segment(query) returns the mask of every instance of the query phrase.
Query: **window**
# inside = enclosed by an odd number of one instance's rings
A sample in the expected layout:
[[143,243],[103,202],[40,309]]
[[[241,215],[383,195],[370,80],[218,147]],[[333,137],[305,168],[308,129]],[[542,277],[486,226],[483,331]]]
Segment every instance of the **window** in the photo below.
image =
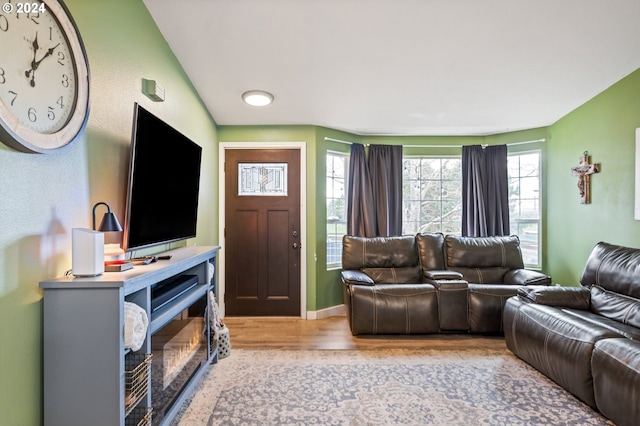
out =
[[238,163],[238,196],[287,196],[287,187],[288,163]]
[[[403,234],[415,234],[421,232],[438,232],[461,235],[462,187],[461,158],[407,157],[403,161]],[[541,156],[539,150],[520,153],[510,154],[508,160],[509,197],[510,209],[510,233],[519,236],[525,266],[532,268],[541,268],[540,242],[541,226],[540,197],[541,189],[540,164]]]
[[541,218],[540,207],[540,151],[510,154],[508,160],[509,198],[510,227],[511,233],[519,236],[525,267],[541,268],[540,251]]
[[345,154],[329,152],[327,152],[326,159],[326,212],[327,216],[326,220],[327,238],[327,268],[337,268],[341,267],[342,248],[342,238],[346,233],[347,225],[346,221],[347,209],[346,194],[347,196],[347,184],[349,156]]
[[415,234],[421,232],[439,232],[460,235],[461,231],[462,187],[461,158],[406,157],[403,161],[403,234]]

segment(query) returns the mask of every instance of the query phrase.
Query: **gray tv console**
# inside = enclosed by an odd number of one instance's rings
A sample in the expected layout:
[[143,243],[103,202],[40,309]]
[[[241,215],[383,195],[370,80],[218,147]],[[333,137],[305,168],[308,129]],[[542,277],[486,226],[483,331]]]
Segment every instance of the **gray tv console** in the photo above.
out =
[[[141,397],[132,402],[129,390],[131,377],[128,364],[135,354],[152,354],[153,334],[178,315],[184,314],[192,304],[216,289],[217,277],[216,259],[219,247],[183,247],[163,254],[171,255],[171,259],[138,266],[123,272],[106,272],[101,276],[85,278],[66,277],[40,282],[43,293],[44,424],[59,426],[85,425],[102,426],[151,425],[152,389],[152,377],[146,364],[154,359],[144,359],[135,370],[143,373],[133,377],[136,386],[142,386]],[[134,353],[124,347],[124,301],[133,302],[145,309],[150,320],[146,338],[142,348]],[[151,285],[182,274],[198,276],[198,284],[153,313],[151,311]],[[203,362],[181,391],[171,409],[164,413],[160,424],[168,425],[183,401],[206,369],[217,360],[217,348],[211,345],[209,322],[204,318],[207,340],[207,362]]]

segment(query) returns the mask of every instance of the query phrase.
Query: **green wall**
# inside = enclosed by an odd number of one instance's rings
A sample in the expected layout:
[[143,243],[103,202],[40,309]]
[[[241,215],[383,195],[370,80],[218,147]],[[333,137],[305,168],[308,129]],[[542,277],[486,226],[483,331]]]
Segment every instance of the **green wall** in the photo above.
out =
[[[85,42],[91,73],[91,111],[86,131],[71,148],[59,154],[43,155],[20,153],[0,143],[0,279],[0,335],[3,339],[0,356],[0,424],[27,426],[42,424],[42,294],[38,287],[39,281],[61,275],[71,267],[71,227],[91,227],[91,207],[98,201],[108,202],[123,222],[133,107],[134,102],[138,102],[180,130],[203,147],[203,171],[197,244],[217,245],[217,134],[216,125],[159,31],[141,0],[65,0]],[[142,78],[157,80],[166,90],[166,102],[152,102],[141,93]],[[121,241],[121,235],[108,236],[111,241]]]
[[[588,255],[595,244],[600,241],[640,248],[640,222],[634,220],[634,179],[635,129],[640,127],[640,69],[633,73],[555,123],[547,129],[549,136],[547,158],[545,166],[547,202],[547,239],[545,257],[548,272],[552,275],[554,281],[566,285],[577,285]],[[570,168],[578,165],[579,157],[587,150],[593,163],[600,163],[600,172],[591,177],[591,204],[581,205],[578,198],[577,178],[570,175]]]

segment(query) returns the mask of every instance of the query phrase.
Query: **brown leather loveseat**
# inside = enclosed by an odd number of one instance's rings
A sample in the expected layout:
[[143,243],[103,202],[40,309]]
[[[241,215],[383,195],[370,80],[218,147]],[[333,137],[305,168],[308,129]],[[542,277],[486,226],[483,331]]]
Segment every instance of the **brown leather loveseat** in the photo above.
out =
[[518,288],[525,285],[550,283],[550,277],[538,272],[524,269],[518,236],[494,237],[465,237],[446,235],[439,233],[422,233],[414,236],[382,237],[369,238],[349,236],[343,237],[342,271],[345,299],[352,334],[421,334],[447,332],[502,333],[502,310],[506,300],[517,293]]
[[506,345],[513,353],[540,371],[587,404],[596,409],[619,425],[637,425],[640,420],[640,249],[631,248],[600,242],[592,250],[581,277],[579,287],[557,287],[521,288],[518,296],[508,299],[504,313]]

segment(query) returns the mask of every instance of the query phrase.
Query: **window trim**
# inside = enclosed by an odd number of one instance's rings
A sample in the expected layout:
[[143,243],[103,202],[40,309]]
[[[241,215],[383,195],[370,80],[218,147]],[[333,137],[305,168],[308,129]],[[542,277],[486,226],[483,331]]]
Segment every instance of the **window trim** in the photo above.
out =
[[[538,239],[537,252],[538,264],[524,264],[525,268],[535,270],[542,270],[542,258],[543,236],[543,187],[543,155],[541,147],[536,149],[531,149],[513,152],[508,153],[508,156],[520,156],[530,154],[538,154],[538,219],[524,219],[517,222],[520,223],[537,223],[538,227]],[[511,235],[517,235],[512,229],[511,231]],[[519,237],[521,244],[522,246],[522,239]],[[512,220],[510,217],[510,223]]]
[[[349,173],[349,167],[350,153],[337,151],[328,149],[325,154],[325,181],[328,176],[328,170],[326,161],[328,156],[331,155],[344,157],[345,161],[345,177],[344,188],[345,210],[348,193],[348,187],[350,178]],[[328,248],[329,240],[329,234],[327,231],[328,220],[327,211],[328,206],[327,199],[327,188],[325,183],[325,219],[324,223],[325,235],[325,267],[327,271],[343,269],[341,261],[333,263],[328,263],[329,246]],[[344,221],[346,222],[346,216]]]

